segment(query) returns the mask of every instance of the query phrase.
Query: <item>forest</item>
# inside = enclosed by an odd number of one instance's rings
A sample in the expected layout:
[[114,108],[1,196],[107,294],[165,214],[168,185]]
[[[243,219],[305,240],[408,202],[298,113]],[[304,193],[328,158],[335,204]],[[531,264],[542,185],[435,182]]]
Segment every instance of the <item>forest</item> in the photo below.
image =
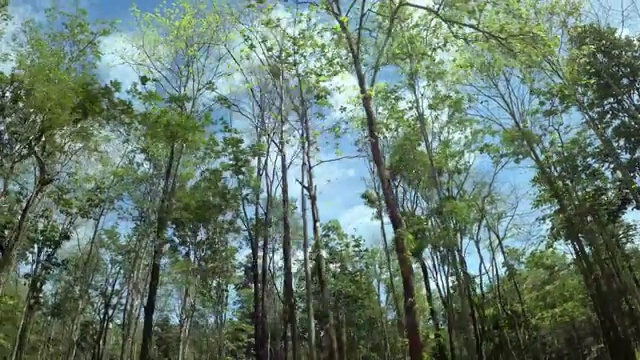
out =
[[77,1],[67,7],[55,3],[33,18],[26,17],[22,0],[1,2],[0,117],[0,360],[243,360],[481,360],[640,359],[640,5],[626,1],[616,5],[583,0],[355,0],[263,1],[182,0],[132,3],[122,19],[108,18]]

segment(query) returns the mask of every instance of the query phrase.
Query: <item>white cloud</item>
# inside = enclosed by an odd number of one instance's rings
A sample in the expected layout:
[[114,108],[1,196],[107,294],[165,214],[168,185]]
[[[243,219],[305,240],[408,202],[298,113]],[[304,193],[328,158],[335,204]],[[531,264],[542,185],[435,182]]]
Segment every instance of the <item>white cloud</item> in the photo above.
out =
[[[377,245],[381,237],[380,220],[374,218],[375,210],[363,204],[354,206],[342,213],[338,219],[345,232],[355,235],[363,237],[369,246],[373,246]],[[393,233],[387,217],[385,215],[385,230],[388,240],[392,239]]]
[[[410,0],[409,3],[419,6],[421,6],[434,7],[436,3],[434,0]],[[415,21],[419,19],[420,17],[429,14],[424,11],[425,10],[417,9],[413,8],[412,11],[413,12],[412,16],[412,20]]]
[[355,110],[359,110],[361,105],[353,101],[359,97],[360,91],[356,77],[350,72],[344,72],[335,76],[324,84],[333,90],[329,98],[329,102],[332,108],[338,111],[343,109],[349,113]]
[[133,68],[122,59],[125,58],[137,58],[138,52],[134,46],[130,35],[122,32],[115,32],[101,40],[100,49],[104,54],[99,65],[99,71],[104,80],[117,80],[121,82],[125,90],[129,88],[138,78],[138,74]]
[[0,41],[0,53],[3,55],[8,55],[8,58],[0,63],[0,71],[5,72],[9,72],[13,68],[15,59],[13,56],[15,49],[12,40],[13,36],[19,36],[21,28],[25,21],[32,20],[32,19],[41,21],[44,17],[44,14],[41,8],[33,5],[24,3],[18,4],[14,1],[9,4],[8,13],[11,17],[9,21],[3,25],[4,32]]

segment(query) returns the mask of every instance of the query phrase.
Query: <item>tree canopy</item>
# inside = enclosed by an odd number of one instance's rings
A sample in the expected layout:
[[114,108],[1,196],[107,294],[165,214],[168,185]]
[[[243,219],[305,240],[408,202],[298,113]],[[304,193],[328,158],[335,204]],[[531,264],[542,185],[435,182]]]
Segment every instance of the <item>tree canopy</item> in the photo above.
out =
[[135,359],[450,360],[473,359],[637,359],[640,353],[640,246],[638,228],[640,201],[640,28],[622,26],[638,20],[627,5],[620,20],[603,21],[588,3],[572,0],[491,2],[383,0],[247,1],[237,3],[197,0],[178,0],[151,8],[131,3],[131,24],[109,20],[94,9],[49,7],[39,18],[15,22],[20,5],[0,1],[3,37],[0,79],[0,359]]

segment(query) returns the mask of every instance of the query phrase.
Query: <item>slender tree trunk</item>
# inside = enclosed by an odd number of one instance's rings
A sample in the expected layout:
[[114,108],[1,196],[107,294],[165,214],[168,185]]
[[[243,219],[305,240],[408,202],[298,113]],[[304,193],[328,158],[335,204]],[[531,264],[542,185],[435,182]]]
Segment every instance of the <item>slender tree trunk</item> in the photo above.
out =
[[[142,234],[137,234],[134,246],[138,249],[143,249],[138,252],[134,252],[132,261],[131,272],[127,274],[126,287],[126,296],[125,305],[122,311],[122,323],[121,346],[119,360],[133,359],[133,352],[135,333],[137,329],[137,322],[139,315],[139,309],[142,296],[139,290],[140,284],[143,283],[140,279],[143,271],[143,263],[142,259],[144,259],[148,249],[148,239]],[[147,215],[142,211],[143,218]]]
[[[387,232],[385,228],[384,212],[383,207],[384,205],[381,201],[382,197],[375,177],[375,170],[370,168],[373,183],[374,183],[373,187],[376,195],[376,212],[380,227],[380,231],[387,274],[389,283],[388,284],[385,308],[388,304],[388,299],[391,298],[396,317],[393,320],[394,328],[397,332],[400,339],[405,338],[405,328],[403,318],[403,310],[400,303],[396,286],[395,274],[392,267],[391,252],[388,241]],[[395,343],[399,350],[405,352],[406,344],[403,342],[398,343],[397,340]],[[387,325],[387,315],[385,310],[384,318],[385,320],[385,329]],[[391,358],[391,353],[390,351],[387,358]],[[389,336],[388,331],[386,337]]]
[[163,189],[158,210],[157,221],[153,247],[153,251],[147,298],[144,308],[144,315],[142,337],[142,342],[139,356],[140,360],[150,360],[153,340],[153,324],[157,295],[160,279],[160,269],[164,248],[166,244],[165,235],[168,226],[171,208],[172,196],[174,191],[176,174],[179,167],[180,157],[178,149],[178,145],[174,143],[171,147],[166,167],[163,185]]
[[471,285],[471,278],[469,274],[465,258],[460,247],[458,247],[457,251],[458,261],[460,265],[461,275],[464,286],[464,293],[467,297],[462,301],[466,301],[470,318],[472,327],[471,327],[474,340],[475,340],[475,357],[479,360],[485,359],[483,346],[483,341],[482,334],[479,323],[474,298],[474,292]]
[[[53,320],[49,319],[45,328],[47,328],[47,334],[44,346],[42,346],[38,352],[38,359],[40,360],[45,359],[48,355],[49,357],[48,352],[50,351],[51,343],[54,336],[55,330],[55,324]],[[54,301],[56,300],[55,298]]]
[[11,360],[22,360],[24,357],[24,353],[28,342],[31,326],[36,310],[36,306],[34,302],[34,297],[38,295],[42,287],[39,283],[42,253],[40,246],[35,257],[35,264],[32,269],[32,272],[25,301],[25,305],[11,356]]
[[94,278],[96,271],[95,267],[91,269],[88,268],[96,248],[96,244],[100,228],[101,221],[107,209],[102,208],[98,216],[94,219],[95,223],[93,229],[92,235],[89,242],[89,246],[86,257],[82,264],[82,267],[77,270],[81,274],[73,274],[79,284],[79,297],[77,301],[77,306],[72,316],[71,337],[72,342],[70,351],[69,351],[71,359],[75,359],[80,335],[78,332],[79,322],[83,311],[87,301],[88,291],[86,290],[90,285]]
[[261,299],[260,297],[262,313],[261,312],[262,319],[261,323],[262,327],[261,333],[263,344],[261,356],[261,360],[269,358],[271,343],[270,329],[268,329],[268,317],[267,296],[269,268],[269,244],[271,232],[270,228],[271,224],[272,194],[271,181],[267,178],[267,189],[264,219],[264,231],[262,235],[262,248],[261,271]]
[[436,253],[432,252],[431,257],[432,263],[437,264],[441,264],[439,272],[437,266],[433,266],[434,278],[437,292],[447,317],[447,329],[449,349],[449,356],[451,360],[455,360],[458,358],[455,343],[457,335],[455,327],[456,319],[452,304],[452,297],[448,280],[450,276],[450,272],[447,265],[443,261]]
[[[142,294],[141,294],[136,306],[135,311],[135,315],[133,323],[132,332],[131,346],[129,349],[129,358],[132,359],[134,358],[136,352],[138,352],[138,347],[141,345],[137,341],[137,335],[140,322],[140,318],[143,311],[144,305],[142,298]],[[149,274],[147,274],[144,280],[145,284],[148,280]]]
[[[530,330],[530,323],[521,289],[520,290],[520,285],[517,280],[513,277],[509,277],[509,279],[517,296],[520,309],[520,313],[524,322],[525,329]],[[502,237],[496,229],[488,229],[493,234],[497,241],[497,244],[500,250],[501,255],[503,259],[508,259],[508,258]],[[516,332],[518,339],[520,347],[523,352],[528,350],[525,347],[525,341],[521,332],[519,328]],[[497,284],[496,288],[500,290],[500,276],[496,271],[496,276],[495,276]],[[517,325],[518,322],[515,316],[511,316]],[[511,349],[510,349],[514,354],[516,353]],[[497,268],[497,262],[496,265]]]
[[[279,113],[280,121],[279,147],[281,172],[282,210],[283,244],[284,276],[285,317],[285,328],[289,325],[291,332],[291,336],[292,356],[294,360],[298,360],[298,348],[296,310],[293,283],[291,249],[292,243],[289,213],[290,206],[289,201],[288,164],[286,149],[285,129],[286,121],[284,107],[284,75],[281,71],[279,85],[279,105],[280,109]],[[285,332],[284,343],[288,343]]]
[[[314,309],[312,291],[311,276],[309,260],[309,238],[306,194],[305,193],[304,186],[301,189],[301,205],[303,234],[303,260],[305,283],[305,298],[307,310],[308,330],[308,354],[310,360],[316,360],[316,355],[315,332]],[[305,184],[305,177],[307,169],[306,157],[303,156],[301,171],[301,178],[300,183]],[[303,141],[306,142],[305,137],[303,134]],[[304,142],[302,146],[307,146]]]
[[430,317],[434,327],[436,346],[436,354],[434,358],[436,360],[448,360],[446,345],[442,336],[442,331],[439,319],[435,308],[435,304],[429,278],[429,273],[427,265],[423,257],[419,256],[417,259],[421,269],[426,293],[427,301],[429,308]]
[[43,192],[45,187],[51,182],[43,178],[45,174],[41,174],[40,180],[37,180],[35,187],[33,191],[27,200],[19,216],[16,226],[9,234],[2,247],[2,256],[0,256],[0,294],[2,294],[10,273],[14,267],[14,263],[20,243],[25,235],[25,231],[30,214],[39,197]]
[[191,297],[189,289],[189,285],[185,281],[185,288],[183,293],[181,311],[180,310],[179,333],[179,349],[178,360],[184,360],[185,358],[188,340],[188,331],[190,324],[190,318],[191,308],[190,304],[191,300]]
[[[259,245],[260,235],[258,223],[259,221],[259,209],[260,193],[256,191],[255,201],[254,220],[254,225],[252,230],[250,230],[251,254],[251,265],[253,288],[253,304],[254,310],[253,315],[254,337],[254,355],[257,360],[263,359],[261,356],[263,347],[262,327],[261,323],[262,319],[262,312],[260,296],[260,284],[259,261]],[[260,171],[258,169],[258,181],[261,181]],[[261,164],[261,159],[258,157],[258,164]],[[266,231],[266,229],[262,229],[262,231]]]
[[[269,155],[263,157],[258,157],[256,175],[260,185],[259,190],[255,194],[254,224],[252,244],[252,252],[253,286],[254,292],[253,296],[254,306],[254,348],[256,360],[263,360],[268,359],[269,355],[267,335],[267,321],[266,292],[267,287],[269,240],[271,233],[271,202],[272,188],[268,172],[269,166]],[[269,154],[271,147],[271,135],[264,133],[267,131],[266,116],[264,109],[260,105],[261,109],[259,123],[256,127],[257,143],[266,143],[266,153]],[[263,179],[266,187],[266,198],[263,215],[261,220],[260,205]],[[264,97],[261,93],[258,103],[263,104]],[[260,247],[263,254],[260,260]],[[259,262],[261,267],[259,270]]]
[[[361,102],[365,113],[367,132],[372,158],[375,164],[388,214],[394,231],[395,250],[400,269],[403,286],[405,326],[409,347],[410,360],[423,360],[423,346],[415,301],[414,272],[409,252],[406,243],[406,227],[393,193],[393,189],[381,150],[377,129],[377,121],[372,102],[372,95],[368,87],[361,61],[359,48],[360,44],[354,44],[354,39],[347,26],[347,22],[342,20],[339,2],[334,0],[332,10],[347,44],[360,90]],[[391,15],[391,21],[395,21],[395,14]],[[393,22],[388,27],[393,30]]]
[[396,288],[394,275],[392,270],[391,257],[391,251],[388,242],[387,231],[386,233],[385,225],[383,204],[381,200],[382,198],[379,187],[379,181],[374,180],[375,174],[375,170],[372,166],[370,169],[372,178],[374,184],[373,188],[377,198],[376,207],[376,214],[378,218],[380,226],[380,232],[383,243],[383,249],[385,256],[386,266],[389,278],[389,284],[393,302],[400,326],[396,326],[399,330],[399,335],[403,338],[405,333],[404,322],[402,321],[403,313]]
[[105,350],[107,333],[112,319],[112,302],[120,271],[119,270],[109,289],[107,289],[111,274],[108,274],[103,285],[104,292],[103,297],[102,311],[99,318],[99,322],[98,331],[93,341],[92,356],[92,360],[101,360]]
[[[294,47],[294,63],[295,75],[298,83],[299,107],[298,115],[301,123],[301,143],[303,154],[302,158],[300,183],[301,187],[301,200],[303,231],[303,260],[305,283],[305,292],[308,322],[308,355],[310,360],[316,360],[316,349],[314,307],[312,293],[311,273],[309,259],[309,238],[307,210],[307,198],[305,192],[305,184],[309,182],[313,184],[311,164],[309,155],[312,144],[312,137],[308,115],[308,104],[305,97],[305,83],[302,78],[300,71],[298,59],[298,47]],[[314,221],[314,242],[318,240],[315,237],[315,220],[312,209],[312,221]],[[296,4],[296,13],[299,10]]]
[[133,309],[137,308],[137,297],[130,285],[128,289],[126,296],[124,307],[122,311],[121,340],[120,356],[119,357],[120,360],[124,360],[127,356],[132,346],[133,338],[134,334],[132,334],[133,323],[134,315],[134,311]]
[[[382,359],[389,359],[391,356],[391,350],[388,332],[387,328],[388,324],[386,310],[386,305],[380,307],[380,320],[383,333],[383,339],[384,343],[385,355]],[[376,298],[378,302],[382,304],[382,291],[381,289],[382,285],[381,276],[379,272],[377,272],[382,270],[377,268],[379,267],[377,266],[373,269],[376,273],[375,279],[376,281]]]
[[338,343],[334,317],[331,309],[330,294],[326,278],[326,265],[324,257],[324,247],[323,240],[320,234],[320,217],[318,205],[316,186],[314,180],[313,164],[311,150],[315,144],[307,111],[307,106],[304,91],[302,87],[302,78],[298,78],[299,83],[301,103],[303,108],[300,114],[302,121],[303,141],[303,162],[305,166],[306,174],[306,184],[303,183],[303,189],[306,189],[311,205],[312,228],[314,241],[317,253],[316,257],[318,277],[320,287],[323,311],[326,315],[328,320],[327,333],[329,340],[330,350],[332,358],[337,360],[339,358]]
[[347,356],[348,354],[347,332],[346,323],[346,318],[344,314],[340,314],[340,345],[341,360],[348,360]]

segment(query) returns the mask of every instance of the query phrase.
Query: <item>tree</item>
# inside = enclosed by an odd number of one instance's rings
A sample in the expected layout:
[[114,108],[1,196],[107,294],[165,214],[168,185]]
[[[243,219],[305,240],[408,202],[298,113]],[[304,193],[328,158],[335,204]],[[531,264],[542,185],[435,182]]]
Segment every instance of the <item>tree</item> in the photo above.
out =
[[[425,4],[419,1],[343,1],[245,3],[241,7],[186,0],[148,12],[133,8],[137,31],[125,34],[114,24],[88,21],[88,11],[49,11],[47,21],[23,24],[5,56],[17,60],[0,77],[0,276],[0,359],[128,359],[132,358],[199,359],[452,359],[635,359],[640,332],[637,163],[638,36],[591,22],[580,4],[572,1]],[[124,39],[133,51],[117,51],[124,64],[137,74],[137,81],[126,90],[106,77],[101,43]],[[351,232],[350,214],[367,225]]]
[[[205,101],[206,94],[215,89],[215,82],[221,76],[219,71],[210,71],[209,66],[220,60],[223,53],[224,37],[212,36],[211,29],[220,27],[218,13],[202,2],[191,4],[185,1],[169,7],[160,7],[155,14],[143,14],[133,9],[140,24],[140,38],[137,47],[143,55],[141,59],[128,59],[137,67],[141,77],[142,90],[139,95],[140,99],[150,110],[143,120],[148,140],[146,151],[148,155],[157,156],[150,161],[160,165],[163,173],[162,192],[158,203],[153,254],[144,319],[143,338],[140,354],[141,359],[150,359],[153,328],[153,321],[160,278],[160,270],[166,239],[166,234],[173,209],[178,176],[180,172],[182,159],[207,136],[205,131],[210,125],[208,113],[213,105]],[[144,86],[147,79],[153,79],[163,94],[156,94],[154,90]],[[197,78],[194,74],[204,74]],[[206,18],[199,17],[206,13]],[[161,139],[160,143],[153,142]]]
[[[329,1],[326,9],[335,20],[341,32],[348,51],[358,83],[363,108],[365,113],[367,133],[371,154],[381,186],[384,202],[394,230],[394,238],[395,250],[402,276],[405,324],[410,351],[411,360],[422,359],[423,347],[415,305],[415,290],[413,282],[413,272],[407,246],[408,236],[405,224],[393,193],[391,182],[381,151],[377,125],[377,118],[373,108],[372,97],[372,90],[376,82],[382,59],[385,53],[388,40],[395,26],[397,7],[391,10],[386,29],[383,33],[382,46],[375,55],[373,72],[370,79],[366,77],[363,66],[361,34],[363,30],[360,26],[355,32],[349,28],[349,19],[343,12],[339,1]],[[359,9],[360,13],[360,19],[364,19],[368,10],[364,6]]]
[[[19,214],[16,218],[7,219],[4,225],[7,232],[1,241],[2,253],[0,260],[0,290],[6,281],[7,273],[13,269],[16,255],[24,241],[31,212],[46,191],[70,169],[64,165],[75,160],[74,155],[93,151],[95,147],[94,139],[105,120],[106,109],[112,105],[116,110],[120,106],[114,96],[119,84],[100,85],[97,77],[95,59],[101,59],[97,41],[110,33],[110,25],[98,23],[95,27],[86,20],[87,13],[70,14],[49,10],[46,25],[28,21],[23,29],[23,40],[16,46],[22,46],[22,51],[16,54],[16,67],[10,75],[4,75],[2,80],[4,97],[2,128],[2,187],[0,198],[12,204],[9,213]],[[23,167],[34,166],[38,167],[29,190],[15,189]],[[68,30],[59,32],[51,31],[57,21],[62,22]],[[27,191],[26,196],[20,196],[23,191]]]

